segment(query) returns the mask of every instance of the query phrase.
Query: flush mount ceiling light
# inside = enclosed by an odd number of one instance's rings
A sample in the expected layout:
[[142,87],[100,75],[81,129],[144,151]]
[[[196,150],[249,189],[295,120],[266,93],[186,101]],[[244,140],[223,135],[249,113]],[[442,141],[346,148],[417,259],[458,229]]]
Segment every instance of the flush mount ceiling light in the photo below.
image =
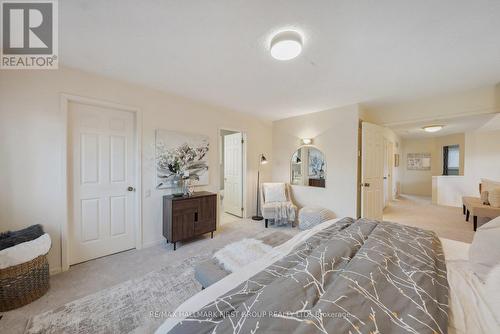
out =
[[431,133],[437,132],[443,129],[443,125],[431,125],[429,126],[424,126],[423,129],[425,131]]
[[292,59],[296,57],[301,53],[302,49],[302,37],[298,32],[294,31],[286,31],[279,33],[272,38],[270,46],[270,49],[272,57],[278,60],[282,60],[283,61]]
[[301,141],[303,145],[308,145],[312,144],[312,139],[308,138],[302,138]]

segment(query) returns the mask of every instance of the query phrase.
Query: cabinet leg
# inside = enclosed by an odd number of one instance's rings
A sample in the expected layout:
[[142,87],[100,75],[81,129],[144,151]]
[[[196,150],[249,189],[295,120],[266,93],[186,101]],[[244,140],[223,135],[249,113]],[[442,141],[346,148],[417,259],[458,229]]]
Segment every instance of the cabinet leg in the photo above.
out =
[[467,206],[463,205],[463,213],[465,216],[466,212],[466,207]]
[[211,233],[211,239],[213,239],[213,230]]
[[474,231],[478,230],[477,229],[477,222],[478,218],[477,216],[473,216]]
[[176,242],[173,243],[174,248],[174,252],[176,249]]
[[468,223],[470,215],[470,211],[468,209],[466,212],[466,220]]
[[268,228],[268,219],[265,219],[265,228]]

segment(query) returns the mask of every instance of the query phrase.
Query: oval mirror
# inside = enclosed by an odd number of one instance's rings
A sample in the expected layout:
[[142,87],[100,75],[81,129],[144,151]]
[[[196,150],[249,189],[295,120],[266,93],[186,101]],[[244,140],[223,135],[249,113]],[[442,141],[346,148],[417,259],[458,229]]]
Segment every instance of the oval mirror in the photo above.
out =
[[291,185],[298,185],[325,188],[326,182],[326,164],[325,157],[322,151],[321,151],[315,147],[309,146],[302,146],[295,151],[291,159]]

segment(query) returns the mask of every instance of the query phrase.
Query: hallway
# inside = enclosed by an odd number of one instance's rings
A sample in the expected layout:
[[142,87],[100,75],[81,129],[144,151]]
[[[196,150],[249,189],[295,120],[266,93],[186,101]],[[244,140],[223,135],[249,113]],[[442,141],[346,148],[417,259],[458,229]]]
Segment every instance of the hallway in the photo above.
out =
[[466,222],[461,208],[444,206],[440,206],[432,204],[431,199],[426,197],[407,195],[402,195],[397,199],[393,200],[384,210],[383,220],[387,221],[399,223],[435,231],[440,237],[471,243],[474,235],[472,224],[471,222]]

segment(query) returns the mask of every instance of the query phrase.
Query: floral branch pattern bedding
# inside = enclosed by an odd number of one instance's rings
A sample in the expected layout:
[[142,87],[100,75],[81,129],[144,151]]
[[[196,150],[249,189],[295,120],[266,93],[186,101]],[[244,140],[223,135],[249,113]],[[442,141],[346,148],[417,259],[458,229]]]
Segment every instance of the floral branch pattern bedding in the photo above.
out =
[[169,333],[421,333],[446,333],[448,321],[448,287],[444,257],[441,244],[434,232],[392,223],[344,218],[312,236],[283,258],[224,295],[218,298],[176,325]]

